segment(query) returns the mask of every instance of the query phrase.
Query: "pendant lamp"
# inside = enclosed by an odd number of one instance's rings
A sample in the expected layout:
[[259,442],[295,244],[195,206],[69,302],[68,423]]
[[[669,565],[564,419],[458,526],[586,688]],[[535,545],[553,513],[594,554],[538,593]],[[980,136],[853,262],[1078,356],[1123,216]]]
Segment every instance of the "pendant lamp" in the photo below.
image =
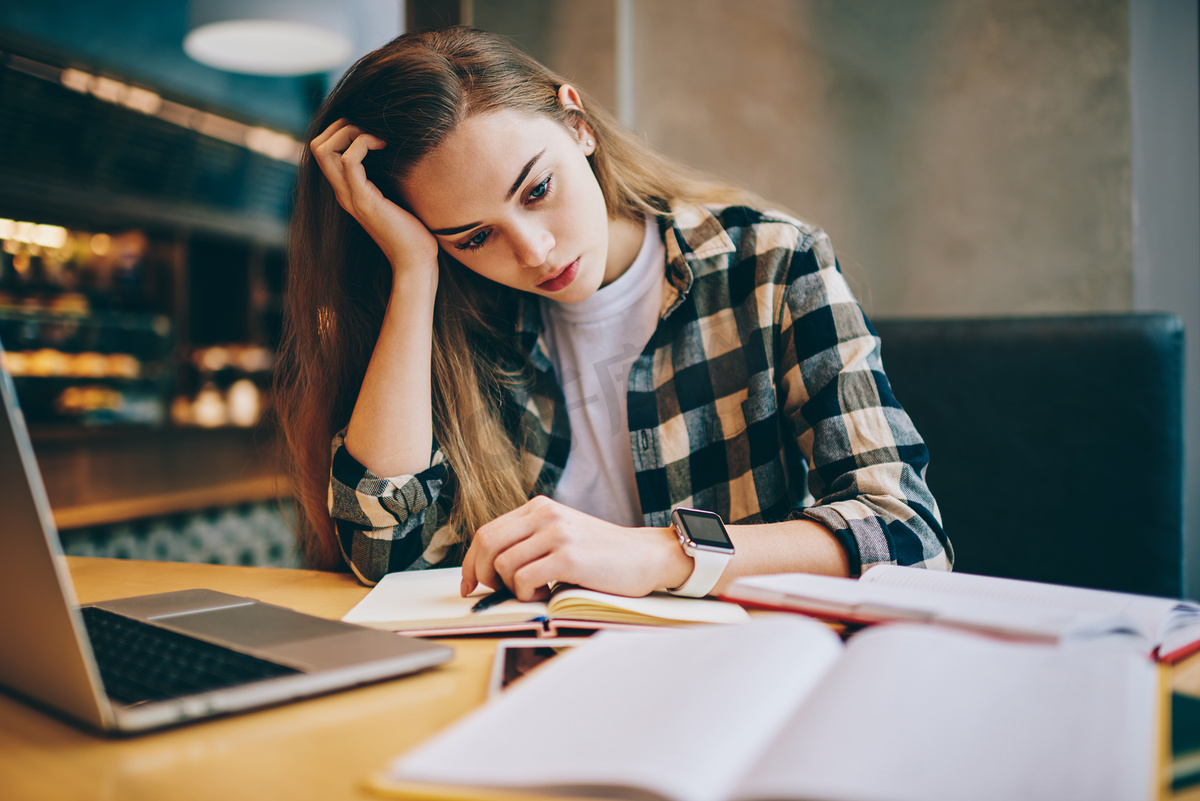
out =
[[352,54],[352,21],[342,0],[189,0],[189,29],[183,44],[185,52],[196,61],[225,71],[268,76],[294,76],[328,71],[343,64]]

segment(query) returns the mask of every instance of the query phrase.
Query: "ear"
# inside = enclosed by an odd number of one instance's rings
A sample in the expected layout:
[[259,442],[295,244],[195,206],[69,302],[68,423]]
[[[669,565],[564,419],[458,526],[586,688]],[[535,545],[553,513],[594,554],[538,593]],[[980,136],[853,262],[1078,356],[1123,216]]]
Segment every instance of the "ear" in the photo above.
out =
[[579,146],[586,156],[592,155],[596,148],[595,135],[586,121],[581,98],[577,90],[571,84],[562,84],[559,89],[557,94],[560,103],[565,110],[574,111],[572,124]]

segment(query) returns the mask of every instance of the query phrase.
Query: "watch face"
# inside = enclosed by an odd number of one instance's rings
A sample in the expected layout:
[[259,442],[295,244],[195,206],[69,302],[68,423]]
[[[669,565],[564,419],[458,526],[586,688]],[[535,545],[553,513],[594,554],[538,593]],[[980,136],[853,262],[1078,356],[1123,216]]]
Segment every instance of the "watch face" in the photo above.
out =
[[733,545],[726,532],[720,517],[713,513],[679,508],[675,511],[690,539],[696,544],[700,546],[732,550]]

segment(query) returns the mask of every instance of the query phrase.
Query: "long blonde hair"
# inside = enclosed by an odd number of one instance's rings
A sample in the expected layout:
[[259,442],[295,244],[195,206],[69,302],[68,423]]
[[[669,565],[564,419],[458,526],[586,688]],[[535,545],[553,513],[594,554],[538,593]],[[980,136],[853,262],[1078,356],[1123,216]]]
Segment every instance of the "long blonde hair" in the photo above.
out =
[[[472,28],[457,27],[404,35],[359,60],[337,83],[312,122],[309,140],[342,117],[389,144],[363,161],[369,177],[388,197],[401,204],[399,185],[408,172],[468,116],[504,108],[547,117],[571,128],[580,116],[594,134],[596,147],[590,161],[611,218],[669,214],[674,201],[725,203],[754,200],[748,193],[715,182],[658,154],[583,94],[583,111],[563,109],[557,91],[565,81],[500,36]],[[341,206],[307,150],[301,160],[290,231],[283,339],[276,382],[279,413],[294,492],[302,509],[300,544],[310,567],[333,568],[341,563],[337,533],[327,510],[332,436],[349,421],[384,315],[393,273],[381,250]],[[507,294],[442,253],[435,309],[431,368],[434,435],[453,471],[455,498],[449,521],[459,542],[466,542],[477,527],[526,501],[537,476],[524,474],[514,433],[500,418],[500,400],[530,369],[512,345],[512,303],[496,302]]]

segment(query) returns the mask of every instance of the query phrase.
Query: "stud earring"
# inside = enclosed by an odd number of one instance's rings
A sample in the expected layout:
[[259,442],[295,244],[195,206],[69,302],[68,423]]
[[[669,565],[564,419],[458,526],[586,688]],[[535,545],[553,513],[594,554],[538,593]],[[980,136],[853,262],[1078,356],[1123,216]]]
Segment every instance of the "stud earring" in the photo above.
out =
[[589,140],[586,140],[586,144],[589,148],[590,147],[594,146],[595,142],[591,139],[587,139]]

